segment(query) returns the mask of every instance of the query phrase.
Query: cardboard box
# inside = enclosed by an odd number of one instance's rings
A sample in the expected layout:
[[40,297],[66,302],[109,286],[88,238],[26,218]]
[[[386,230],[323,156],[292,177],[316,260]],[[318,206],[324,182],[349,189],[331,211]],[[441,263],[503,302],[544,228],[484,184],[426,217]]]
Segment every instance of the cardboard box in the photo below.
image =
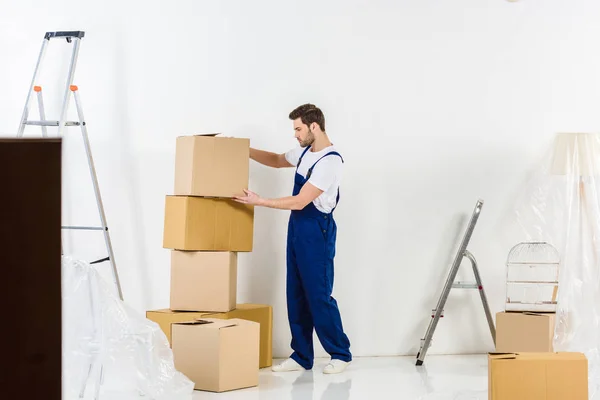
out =
[[226,312],[232,310],[236,307],[237,281],[237,253],[231,252],[205,252],[171,251],[171,277],[170,306],[171,310],[184,311]]
[[496,314],[496,352],[553,352],[553,341],[555,322],[555,314],[551,313],[530,313],[508,312],[500,312]]
[[239,319],[224,320],[210,318],[187,322],[179,322],[172,325],[173,352],[175,368],[195,383],[195,389],[216,392],[222,392],[251,387],[258,385],[259,336],[260,325],[256,322]]
[[195,251],[225,251],[248,252],[253,250],[254,207],[236,202],[228,199],[219,199],[183,196],[167,196],[165,208],[163,247],[169,249]]
[[501,354],[497,353],[488,355],[488,386],[488,400],[588,400],[588,362],[584,354],[578,353],[519,353]]
[[272,307],[267,305],[253,304],[238,304],[235,310],[225,313],[187,312],[177,312],[169,309],[146,311],[146,318],[157,323],[165,334],[171,344],[171,324],[178,322],[187,321],[200,318],[210,318],[229,319],[234,318],[243,319],[256,322],[260,324],[260,352],[259,367],[264,368],[272,366],[272,346],[273,314]]
[[256,322],[260,324],[260,360],[259,364],[260,368],[263,368],[272,366],[273,354],[272,356],[273,326],[273,311],[271,306],[252,304],[238,304],[236,309],[226,313],[226,319],[235,318],[248,320]]
[[234,196],[243,194],[243,189],[248,189],[249,175],[249,139],[215,137],[215,133],[205,135],[184,136],[176,138],[176,150],[174,194],[179,195],[230,198]]

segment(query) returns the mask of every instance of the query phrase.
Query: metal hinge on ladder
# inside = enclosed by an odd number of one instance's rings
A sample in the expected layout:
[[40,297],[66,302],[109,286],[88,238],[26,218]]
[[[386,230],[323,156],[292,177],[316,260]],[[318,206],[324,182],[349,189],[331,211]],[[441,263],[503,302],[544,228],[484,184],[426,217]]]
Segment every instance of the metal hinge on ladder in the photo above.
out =
[[[119,297],[123,300],[119,276],[117,270],[107,223],[91,150],[87,129],[79,96],[79,88],[73,84],[79,49],[81,39],[85,36],[85,31],[62,31],[58,32],[47,32],[45,35],[27,97],[17,136],[22,138],[26,126],[41,126],[42,136],[47,138],[47,127],[58,127],[57,136],[61,137],[64,127],[80,126],[95,194],[96,201],[101,222],[101,226],[97,227],[83,226],[63,226],[62,230],[74,230],[103,231],[108,256],[91,262],[92,265],[107,261],[111,264],[113,276]],[[68,44],[73,44],[67,81],[62,103],[59,120],[46,120],[42,91],[42,87],[35,84],[50,40],[64,38]],[[32,93],[36,94],[39,112],[39,120],[29,120],[29,107]],[[70,96],[74,97],[78,117],[78,121],[66,121]]]
[[[441,295],[438,301],[436,308],[432,310],[431,319],[424,338],[421,341],[419,352],[418,351],[416,365],[422,365],[428,350],[431,345],[432,338],[440,318],[443,318],[444,308],[450,292],[451,288],[466,289],[478,289],[494,344],[496,335],[494,323],[482,282],[475,257],[467,249],[468,245],[481,211],[483,204],[483,200],[478,200],[459,249],[458,251]],[[464,257],[468,258],[471,262],[475,278],[475,283],[455,282],[459,268]]]

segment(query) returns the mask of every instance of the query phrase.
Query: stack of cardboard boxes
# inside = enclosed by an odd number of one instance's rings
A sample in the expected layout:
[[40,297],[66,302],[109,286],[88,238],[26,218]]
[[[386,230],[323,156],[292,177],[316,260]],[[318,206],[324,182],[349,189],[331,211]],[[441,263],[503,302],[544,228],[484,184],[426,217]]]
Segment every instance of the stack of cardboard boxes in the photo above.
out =
[[554,352],[553,345],[554,330],[556,317],[552,312],[545,313],[529,311],[503,311],[496,314],[496,352],[490,354],[488,359],[489,379],[489,400],[538,399],[551,399],[588,400],[588,360],[583,353]]
[[211,134],[178,137],[176,145],[175,186],[174,195],[166,196],[163,247],[171,250],[170,309],[147,311],[147,318],[158,323],[166,335],[173,349],[176,368],[195,382],[196,389],[219,392],[258,385],[258,369],[272,365],[272,309],[269,305],[237,304],[237,271],[238,253],[253,251],[254,207],[235,202],[232,198],[248,188],[249,176],[249,139],[225,138]]
[[494,400],[532,399],[551,399],[588,400],[588,361],[583,353],[554,352],[553,342],[556,313],[547,313],[523,311],[503,311],[496,314],[496,352],[490,354],[488,359],[489,377],[489,399]]

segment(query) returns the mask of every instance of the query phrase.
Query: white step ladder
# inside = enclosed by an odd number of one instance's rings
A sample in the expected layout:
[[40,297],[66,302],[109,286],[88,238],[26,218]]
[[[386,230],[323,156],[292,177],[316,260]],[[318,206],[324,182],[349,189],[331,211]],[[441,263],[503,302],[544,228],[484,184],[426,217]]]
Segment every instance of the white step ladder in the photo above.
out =
[[[74,76],[81,39],[86,35],[84,31],[62,31],[60,32],[46,32],[27,97],[17,136],[23,138],[25,126],[40,126],[43,137],[47,137],[47,127],[58,127],[57,136],[62,136],[64,127],[80,126],[93,185],[99,214],[102,225],[98,227],[84,226],[63,226],[62,230],[76,230],[103,231],[108,256],[90,263],[95,264],[110,261],[113,276],[120,299],[123,300],[123,296],[119,277],[116,265],[109,232],[93,160],[85,121],[79,95],[78,87],[73,84]],[[65,39],[67,43],[73,45],[67,81],[62,104],[59,120],[46,120],[41,86],[36,85],[37,79],[40,72],[45,53],[50,41],[57,39]],[[39,110],[39,120],[29,120],[29,109],[32,93],[36,94]],[[66,121],[70,96],[74,96],[79,121]]]

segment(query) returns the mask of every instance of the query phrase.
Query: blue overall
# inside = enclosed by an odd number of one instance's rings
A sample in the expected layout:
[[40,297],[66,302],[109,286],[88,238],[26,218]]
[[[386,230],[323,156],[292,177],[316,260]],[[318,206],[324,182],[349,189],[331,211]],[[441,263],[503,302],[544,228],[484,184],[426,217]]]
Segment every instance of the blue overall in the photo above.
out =
[[[323,213],[311,202],[304,209],[291,211],[288,227],[287,250],[287,298],[288,316],[292,337],[291,346],[294,351],[291,357],[306,369],[312,369],[314,360],[313,335],[314,328],[323,347],[332,358],[348,362],[352,359],[349,340],[343,330],[341,316],[335,299],[331,296],[333,287],[334,273],[334,262],[337,227],[332,213]],[[301,155],[296,169],[293,195],[297,195],[310,177],[313,169],[322,158],[329,156],[342,156],[336,152],[329,152],[319,159],[308,170],[306,178],[298,173],[298,167],[310,146]],[[335,205],[339,202],[339,190]]]

